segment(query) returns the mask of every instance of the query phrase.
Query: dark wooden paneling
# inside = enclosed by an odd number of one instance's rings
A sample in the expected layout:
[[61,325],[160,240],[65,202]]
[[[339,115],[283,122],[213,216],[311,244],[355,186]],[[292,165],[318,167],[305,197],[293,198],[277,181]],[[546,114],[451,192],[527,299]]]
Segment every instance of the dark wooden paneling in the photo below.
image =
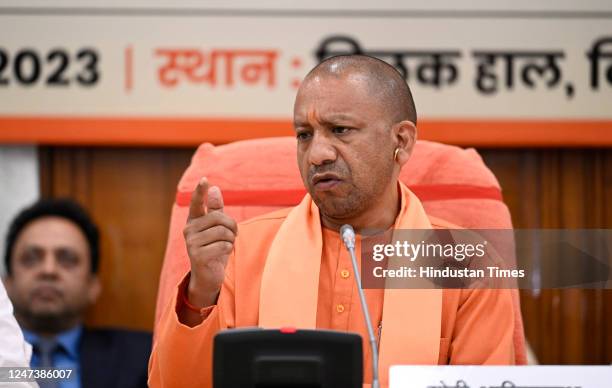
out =
[[74,198],[88,209],[100,227],[101,237],[101,257],[100,274],[103,285],[103,291],[100,300],[88,315],[88,323],[97,326],[120,326],[151,330],[158,282],[166,242],[171,206],[174,200],[178,180],[189,163],[194,149],[68,148],[42,148],[40,152],[41,158],[41,188],[43,196],[60,197],[65,196]]
[[[100,302],[87,318],[90,323],[96,325],[115,325],[151,329],[158,277],[166,241],[170,206],[174,198],[176,184],[192,153],[193,149],[68,148],[46,147],[41,149],[41,187],[44,196],[73,196],[87,207],[101,226],[103,259],[101,273],[105,290]],[[519,150],[486,150],[479,150],[499,180],[504,190],[504,198],[511,211],[515,228],[610,228],[612,223],[612,206],[607,199],[612,197],[612,149],[564,150],[547,149]],[[538,292],[525,291],[521,293],[526,334],[540,361],[547,364],[612,363],[612,292],[599,290],[543,290]]]
[[[585,150],[480,150],[485,161],[497,176],[503,189],[505,200],[511,211],[515,228],[612,228],[612,205],[608,199],[612,198],[612,149],[590,149]],[[561,290],[521,291],[521,301],[527,337],[541,363],[548,364],[599,364],[612,362],[612,290],[592,290],[573,289]]]

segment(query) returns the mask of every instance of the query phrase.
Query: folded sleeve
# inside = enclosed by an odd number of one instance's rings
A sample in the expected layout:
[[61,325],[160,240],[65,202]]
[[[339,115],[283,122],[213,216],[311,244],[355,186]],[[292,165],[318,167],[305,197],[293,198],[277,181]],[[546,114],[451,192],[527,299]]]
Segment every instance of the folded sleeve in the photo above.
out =
[[182,294],[187,286],[189,279],[188,273],[175,289],[169,305],[164,310],[160,319],[156,339],[149,362],[149,376],[148,383],[150,387],[184,387],[189,386],[212,387],[212,351],[214,335],[221,330],[234,326],[235,316],[233,285],[228,266],[225,279],[216,305],[202,310],[203,321],[194,327],[190,327],[180,322],[177,313],[182,306]]
[[13,308],[10,300],[8,297],[2,282],[0,280],[0,367],[25,367],[29,366],[31,354],[31,346],[25,340],[21,330],[13,314]]

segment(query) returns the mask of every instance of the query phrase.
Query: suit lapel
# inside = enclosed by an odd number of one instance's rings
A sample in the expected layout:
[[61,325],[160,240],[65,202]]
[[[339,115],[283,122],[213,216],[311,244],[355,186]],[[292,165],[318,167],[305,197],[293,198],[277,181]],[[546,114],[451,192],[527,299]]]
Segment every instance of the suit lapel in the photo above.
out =
[[113,338],[106,331],[100,330],[89,330],[85,329],[83,333],[80,352],[81,382],[81,387],[94,388],[100,388],[113,387],[117,386],[120,357],[116,352],[117,347],[112,344]]

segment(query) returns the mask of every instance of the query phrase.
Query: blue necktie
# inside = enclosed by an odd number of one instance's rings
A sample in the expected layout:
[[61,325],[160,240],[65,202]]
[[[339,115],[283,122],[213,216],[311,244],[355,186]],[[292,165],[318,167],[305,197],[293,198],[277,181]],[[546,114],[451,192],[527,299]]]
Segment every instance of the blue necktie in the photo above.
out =
[[[50,368],[54,367],[53,360],[53,356],[61,349],[61,345],[57,341],[55,338],[48,339],[46,338],[40,338],[38,342],[33,346],[34,353],[37,354],[40,361],[39,368]],[[40,388],[56,388],[59,386],[57,380],[44,379],[40,379],[36,382],[38,382]]]

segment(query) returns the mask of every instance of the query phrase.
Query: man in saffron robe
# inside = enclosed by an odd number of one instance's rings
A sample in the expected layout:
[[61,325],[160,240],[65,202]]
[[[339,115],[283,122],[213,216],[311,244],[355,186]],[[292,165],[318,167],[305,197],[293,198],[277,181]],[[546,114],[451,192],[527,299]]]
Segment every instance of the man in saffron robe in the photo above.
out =
[[[350,223],[356,230],[423,229],[449,227],[437,221],[431,222],[418,199],[398,179],[401,167],[407,162],[416,139],[416,112],[409,88],[399,73],[385,62],[366,56],[339,56],[323,61],[307,75],[298,91],[294,108],[294,124],[297,140],[298,166],[308,193],[298,206],[254,218],[239,224],[223,213],[223,196],[218,186],[209,187],[206,178],[202,178],[193,192],[188,220],[183,233],[192,269],[178,285],[159,322],[156,340],[149,365],[149,383],[151,387],[212,386],[212,343],[214,335],[221,330],[243,326],[316,328],[355,332],[368,338],[349,256],[343,246],[338,232],[341,225]],[[388,386],[388,366],[399,364],[512,364],[514,360],[513,340],[514,314],[510,290],[366,289],[365,293],[380,345],[380,373],[382,386]],[[371,350],[364,340],[364,382],[371,382]]]

